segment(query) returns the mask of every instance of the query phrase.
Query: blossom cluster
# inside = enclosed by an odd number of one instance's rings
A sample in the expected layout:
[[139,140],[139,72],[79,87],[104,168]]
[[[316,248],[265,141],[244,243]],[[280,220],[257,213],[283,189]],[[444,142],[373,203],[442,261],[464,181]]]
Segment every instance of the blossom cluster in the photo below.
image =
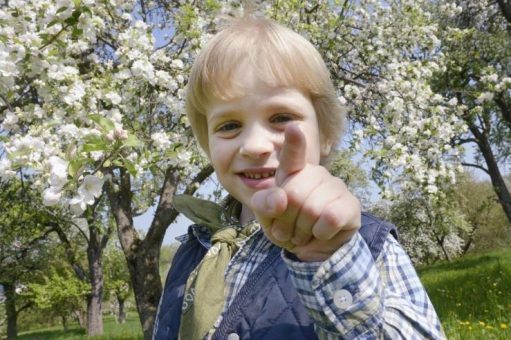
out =
[[[391,198],[402,192],[418,188],[431,197],[442,197],[442,187],[454,182],[456,172],[460,170],[460,150],[452,145],[453,139],[467,130],[460,116],[463,110],[457,102],[436,93],[432,86],[435,75],[445,70],[445,58],[440,49],[441,43],[438,26],[434,20],[434,14],[428,10],[428,1],[390,1],[362,0],[333,8],[329,1],[319,2],[315,14],[310,14],[309,21],[303,20],[307,13],[302,11],[300,16],[295,16],[301,12],[290,3],[286,11],[272,12],[280,20],[293,23],[296,29],[304,33],[319,48],[332,72],[332,76],[339,92],[340,100],[350,108],[351,146],[361,152],[376,165],[373,175],[379,182],[385,198]],[[460,7],[448,2],[442,5],[442,14],[451,17],[460,14]]]
[[[195,147],[183,108],[183,95],[191,63],[201,47],[209,38],[223,15],[240,15],[240,1],[173,2],[172,7],[159,8],[160,1],[148,2],[142,11],[138,1],[13,0],[0,9],[0,106],[2,117],[0,129],[6,137],[5,148],[8,158],[0,159],[0,177],[10,177],[20,168],[29,168],[37,176],[47,205],[61,204],[80,214],[100,193],[98,189],[112,170],[125,168],[133,177],[133,190],[148,192],[140,207],[152,204],[166,168],[170,166],[179,168],[185,179],[198,168],[203,160]],[[461,116],[468,109],[453,99],[438,94],[433,87],[435,76],[451,66],[441,48],[443,42],[467,34],[456,29],[443,31],[437,22],[440,17],[450,20],[462,14],[470,6],[482,6],[490,1],[469,1],[464,7],[451,0],[435,7],[425,0],[365,0],[341,3],[322,0],[298,2],[266,1],[259,4],[258,10],[303,34],[320,50],[330,70],[341,101],[350,107],[351,144],[376,164],[373,175],[379,182],[385,196],[390,197],[401,191],[420,189],[432,197],[442,197],[442,187],[453,182],[460,163],[461,150],[452,145],[453,139],[467,131]],[[500,71],[487,68],[483,70],[474,94],[475,110],[487,105],[497,91],[507,91],[511,85],[511,79]],[[481,14],[481,25],[489,19]]]
[[[157,20],[142,11],[136,1],[112,0],[107,1],[37,0],[18,1],[12,0],[0,9],[0,106],[1,112],[0,130],[3,136],[5,156],[0,161],[0,178],[13,177],[19,169],[29,169],[42,193],[45,205],[61,205],[78,217],[101,196],[108,174],[117,169],[126,168],[132,176],[132,189],[147,193],[137,196],[138,211],[150,205],[159,191],[157,186],[167,166],[175,166],[187,178],[202,165],[202,157],[195,149],[183,108],[183,93],[190,62],[203,42],[200,33],[211,20],[205,20],[207,8],[194,8],[184,1],[174,12],[166,13]],[[164,28],[171,33],[170,25],[182,25],[183,30],[174,32],[164,40],[155,33]],[[145,4],[148,11],[161,11],[157,2]]]

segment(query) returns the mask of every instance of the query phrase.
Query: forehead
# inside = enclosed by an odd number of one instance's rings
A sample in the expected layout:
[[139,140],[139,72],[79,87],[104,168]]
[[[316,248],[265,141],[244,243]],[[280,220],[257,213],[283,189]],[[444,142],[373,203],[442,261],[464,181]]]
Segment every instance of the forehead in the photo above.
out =
[[216,99],[211,102],[206,112],[208,122],[227,116],[246,113],[255,114],[263,114],[275,112],[297,113],[310,112],[315,113],[311,100],[307,93],[297,88],[282,86],[273,87],[262,84],[255,84],[256,86],[245,87],[242,95],[229,99]]

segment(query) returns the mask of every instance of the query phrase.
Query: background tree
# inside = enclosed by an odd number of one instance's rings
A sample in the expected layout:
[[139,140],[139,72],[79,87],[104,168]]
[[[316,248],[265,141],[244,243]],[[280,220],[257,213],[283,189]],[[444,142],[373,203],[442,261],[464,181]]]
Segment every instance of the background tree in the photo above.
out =
[[455,1],[458,12],[455,16],[447,17],[438,10],[437,2],[433,1],[433,14],[438,21],[442,52],[446,56],[445,70],[438,73],[434,85],[436,91],[457,102],[461,111],[461,117],[468,127],[467,133],[458,136],[452,141],[452,145],[467,145],[476,152],[474,161],[465,161],[464,165],[479,169],[489,176],[496,194],[510,224],[511,222],[511,194],[504,180],[505,164],[509,164],[511,153],[511,39],[509,39],[510,21],[506,19],[506,9],[509,10],[509,2],[489,0]]
[[[468,171],[458,177],[457,192],[456,199],[467,220],[469,227],[467,231],[463,236],[465,244],[462,252],[475,251],[479,252],[490,249],[494,249],[507,247],[511,241],[511,231],[509,227],[509,223],[498,198],[493,188],[492,181],[477,179],[473,172]],[[505,178],[508,188],[510,181],[510,174]]]
[[328,166],[330,172],[343,180],[351,192],[352,192],[362,201],[363,205],[369,205],[370,200],[369,183],[368,175],[367,174],[363,167],[362,162],[357,163],[353,161],[354,153],[352,150],[340,150],[333,155]]
[[90,284],[79,279],[68,268],[61,268],[59,273],[54,266],[47,275],[43,276],[41,283],[33,282],[28,284],[26,290],[23,294],[37,307],[39,313],[43,313],[47,318],[58,317],[61,319],[64,330],[68,329],[69,318],[76,314],[80,315],[85,308],[85,302],[91,290]]
[[382,201],[372,207],[371,212],[396,225],[398,230],[400,243],[415,263],[430,263],[442,258],[449,261],[463,253],[464,240],[462,236],[470,229],[468,223],[457,201],[453,199],[456,191],[451,191],[448,195],[449,205],[444,202],[439,204],[435,201],[423,196],[419,192],[414,195],[410,193],[398,199],[391,201]]
[[[171,198],[176,190],[192,193],[211,172],[194,149],[187,123],[182,110],[182,89],[185,83],[183,73],[201,42],[200,37],[204,23],[199,20],[198,11],[212,12],[210,3],[194,8],[189,3],[116,1],[78,1],[72,2],[8,1],[0,9],[2,68],[0,72],[0,105],[1,129],[8,157],[1,159],[3,177],[20,168],[28,168],[41,176],[35,187],[42,191],[45,205],[60,205],[70,209],[76,215],[95,216],[90,207],[96,204],[104,186],[108,193],[110,210],[115,217],[120,241],[128,263],[138,309],[146,338],[150,338],[156,308],[161,290],[158,268],[159,251],[165,230],[177,215],[171,205]],[[158,206],[154,221],[145,238],[139,237],[131,219],[158,201]],[[98,321],[88,327],[90,336],[101,332],[101,323],[93,316],[102,317],[97,311],[88,320]],[[156,48],[152,30],[171,34],[163,37]],[[98,251],[92,253],[96,260],[88,262],[97,270]],[[99,238],[91,234],[88,241],[104,244]],[[101,301],[97,289],[92,296],[94,301]]]
[[20,312],[31,306],[31,302],[19,294],[21,289],[38,276],[38,271],[47,266],[48,254],[52,251],[49,242],[49,236],[51,229],[47,226],[50,216],[38,212],[34,207],[34,202],[38,202],[39,194],[32,191],[30,181],[13,179],[9,181],[0,180],[0,283],[3,287],[5,298],[4,302],[7,327],[7,339],[14,339],[17,335],[17,321]]
[[125,302],[132,293],[131,283],[129,273],[124,255],[117,242],[112,242],[112,245],[105,251],[104,258],[105,286],[108,291],[113,294],[117,302],[118,309],[116,314],[117,322],[123,324],[126,320]]

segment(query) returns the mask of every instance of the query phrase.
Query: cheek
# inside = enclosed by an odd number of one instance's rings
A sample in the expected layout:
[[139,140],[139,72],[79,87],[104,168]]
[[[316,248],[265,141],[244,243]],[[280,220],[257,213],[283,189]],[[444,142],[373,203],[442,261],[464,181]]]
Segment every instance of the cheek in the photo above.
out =
[[228,161],[230,156],[230,152],[228,148],[228,144],[224,143],[219,143],[214,140],[212,144],[210,140],[210,147],[209,158],[211,163],[218,175],[223,173],[228,166]]

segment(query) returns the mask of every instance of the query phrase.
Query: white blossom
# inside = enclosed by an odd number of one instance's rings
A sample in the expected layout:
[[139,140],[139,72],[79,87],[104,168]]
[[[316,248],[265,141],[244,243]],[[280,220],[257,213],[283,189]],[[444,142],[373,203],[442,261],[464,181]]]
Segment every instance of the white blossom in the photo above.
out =
[[494,95],[494,93],[492,92],[483,92],[477,97],[477,101],[481,103],[483,103],[487,101],[491,101],[493,99]]
[[152,64],[151,64],[146,60],[136,60],[133,64],[131,68],[133,75],[140,77],[142,77],[149,81],[149,80],[153,80],[154,76],[154,68]]
[[160,150],[164,150],[168,148],[172,145],[172,143],[166,133],[162,132],[156,132],[151,135],[151,138],[154,143],[155,147]]
[[76,102],[80,101],[85,94],[85,88],[83,83],[79,82],[75,82],[66,92],[63,97],[63,100],[66,104],[71,105],[75,104]]
[[120,104],[122,99],[120,95],[119,97],[119,94],[115,92],[110,92],[105,95],[105,98],[113,104],[116,105]]
[[54,187],[49,187],[43,191],[43,204],[47,206],[53,206],[59,203],[60,200],[62,196],[62,192],[58,189]]
[[16,172],[12,170],[11,166],[12,166],[11,162],[10,160],[6,158],[2,158],[1,160],[0,158],[0,178],[7,180],[14,177],[16,174]]
[[55,188],[60,189],[67,183],[68,167],[69,163],[65,160],[57,156],[51,156],[48,161],[50,168],[50,173],[49,182],[51,187]]

